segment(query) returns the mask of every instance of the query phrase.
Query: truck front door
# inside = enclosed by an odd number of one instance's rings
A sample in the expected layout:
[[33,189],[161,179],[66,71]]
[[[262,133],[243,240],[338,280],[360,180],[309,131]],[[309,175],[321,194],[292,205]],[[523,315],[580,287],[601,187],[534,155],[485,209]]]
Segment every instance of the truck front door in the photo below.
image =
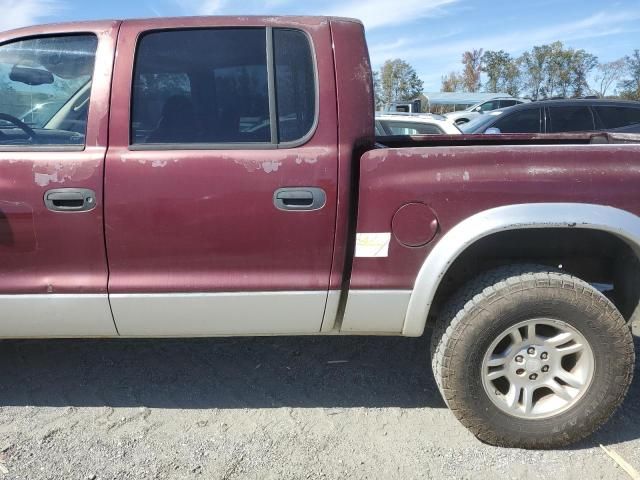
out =
[[0,35],[0,222],[0,337],[63,336],[101,336],[116,335],[107,297],[107,268],[104,243],[102,194],[104,158],[106,154],[110,84],[118,22],[92,22],[71,29],[59,26],[25,29]]
[[110,144],[106,169],[106,237],[110,268],[110,299],[119,332],[124,335],[207,335],[311,333],[320,331],[327,297],[335,231],[337,184],[337,138],[334,78],[329,27],[318,19],[294,26],[248,18],[230,20],[205,18],[199,19],[138,21],[124,22],[119,38],[110,129]]

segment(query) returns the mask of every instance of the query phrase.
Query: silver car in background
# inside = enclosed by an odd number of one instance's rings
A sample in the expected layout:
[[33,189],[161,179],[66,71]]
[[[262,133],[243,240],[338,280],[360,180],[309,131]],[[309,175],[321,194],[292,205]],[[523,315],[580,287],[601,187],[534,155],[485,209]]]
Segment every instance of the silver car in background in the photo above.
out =
[[385,113],[381,114],[376,114],[375,121],[376,136],[380,137],[400,135],[461,135],[460,130],[450,121],[445,116],[430,114],[404,114]]
[[485,101],[472,106],[465,110],[452,112],[445,114],[446,118],[458,125],[464,124],[485,113],[499,109],[502,109],[529,102],[528,100],[511,97],[496,97],[496,98]]

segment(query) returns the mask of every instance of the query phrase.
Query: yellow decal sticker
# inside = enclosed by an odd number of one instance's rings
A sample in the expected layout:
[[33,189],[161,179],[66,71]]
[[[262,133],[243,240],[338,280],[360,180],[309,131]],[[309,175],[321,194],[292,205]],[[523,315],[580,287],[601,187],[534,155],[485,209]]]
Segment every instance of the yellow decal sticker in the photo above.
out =
[[379,258],[388,257],[388,253],[391,236],[391,232],[387,232],[383,233],[356,233],[356,247],[355,256],[365,258]]

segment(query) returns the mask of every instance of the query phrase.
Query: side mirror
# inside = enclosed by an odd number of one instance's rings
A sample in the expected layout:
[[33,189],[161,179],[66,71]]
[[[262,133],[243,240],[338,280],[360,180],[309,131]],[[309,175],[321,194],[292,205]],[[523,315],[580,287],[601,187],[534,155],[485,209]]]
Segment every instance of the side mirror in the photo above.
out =
[[14,65],[9,76],[10,80],[32,86],[35,86],[54,83],[54,77],[52,73],[46,70],[29,67],[25,67]]
[[487,129],[486,129],[484,133],[487,134],[500,134],[502,133],[500,129],[495,127],[491,127]]

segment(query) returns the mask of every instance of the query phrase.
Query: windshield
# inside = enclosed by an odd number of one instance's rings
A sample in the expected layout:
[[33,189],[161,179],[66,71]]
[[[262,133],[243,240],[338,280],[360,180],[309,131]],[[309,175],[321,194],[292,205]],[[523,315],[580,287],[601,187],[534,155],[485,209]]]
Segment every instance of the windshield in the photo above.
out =
[[86,127],[90,86],[93,71],[97,41],[95,35],[66,35],[68,36],[34,38],[0,45],[0,145],[47,144],[83,144]]
[[477,133],[481,133],[495,120],[497,115],[501,115],[502,111],[494,111],[489,114],[484,114],[479,116],[464,124],[458,125],[458,128],[464,133],[468,134]]

